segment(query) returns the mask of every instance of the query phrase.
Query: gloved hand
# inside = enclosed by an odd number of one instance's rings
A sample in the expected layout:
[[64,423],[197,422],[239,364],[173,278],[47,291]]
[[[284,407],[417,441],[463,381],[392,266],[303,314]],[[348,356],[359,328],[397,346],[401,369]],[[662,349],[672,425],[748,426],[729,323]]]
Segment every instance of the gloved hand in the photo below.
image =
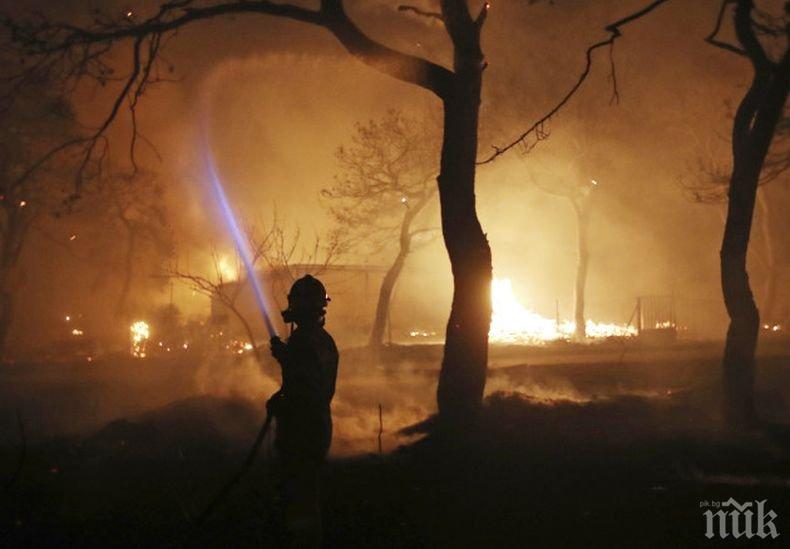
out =
[[272,356],[282,365],[284,364],[287,359],[287,345],[277,336],[273,336],[270,341],[270,348]]

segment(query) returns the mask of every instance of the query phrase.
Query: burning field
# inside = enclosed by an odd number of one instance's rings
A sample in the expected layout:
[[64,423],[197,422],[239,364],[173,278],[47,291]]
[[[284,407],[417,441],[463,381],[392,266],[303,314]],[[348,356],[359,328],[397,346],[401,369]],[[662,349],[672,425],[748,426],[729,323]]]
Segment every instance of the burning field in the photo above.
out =
[[[493,311],[489,336],[490,340],[495,343],[508,343],[535,344],[561,340],[571,340],[576,332],[576,325],[573,321],[546,318],[523,307],[519,302],[513,290],[511,279],[495,279],[492,283],[492,303]],[[593,340],[609,338],[623,338],[637,335],[636,326],[600,323],[588,319],[585,324],[587,337]]]
[[[181,401],[204,398],[237,402],[248,410],[248,419],[240,426],[226,425],[221,428],[237,434],[264,418],[263,402],[280,386],[279,372],[271,360],[262,369],[249,353],[226,352],[204,357],[186,352],[166,352],[141,360],[138,356],[67,364],[20,364],[3,375],[4,399],[1,439],[9,448],[18,443],[17,412],[24,422],[26,438],[33,443],[61,436],[85,438],[118,420],[135,422]],[[489,379],[485,394],[511,394],[549,405],[555,402],[583,404],[634,397],[662,403],[695,391],[712,391],[710,398],[715,398],[717,344],[681,344],[668,348],[641,344],[636,340],[609,340],[597,344],[545,343],[539,346],[499,345],[491,347]],[[365,348],[344,350],[339,372],[337,392],[333,404],[334,437],[330,455],[337,457],[362,456],[379,451],[379,432],[382,451],[388,453],[420,437],[407,431],[436,413],[435,397],[442,346],[424,344],[387,347],[377,359]],[[765,380],[765,401],[760,404],[770,413],[782,417],[790,394],[770,377]],[[769,374],[782,376],[788,350],[784,342],[765,344],[763,351]],[[189,422],[198,423],[210,420],[210,412],[195,408]],[[710,403],[710,412],[714,417],[716,404]],[[179,438],[177,430],[169,436]],[[248,441],[240,436],[237,443]]]
[[[463,541],[565,540],[570,544],[608,529],[607,516],[628,517],[619,539],[639,540],[649,530],[648,546],[660,546],[687,530],[695,532],[704,526],[697,517],[699,501],[719,497],[768,497],[776,509],[785,509],[787,432],[769,430],[746,439],[732,438],[723,430],[716,410],[721,406],[716,375],[717,345],[679,345],[671,349],[629,342],[624,358],[621,342],[592,345],[493,346],[485,409],[478,425],[468,425],[470,437],[461,448],[443,448],[441,440],[426,439],[425,419],[434,415],[439,346],[419,345],[387,348],[377,360],[363,349],[344,350],[333,409],[335,432],[323,495],[328,539],[339,545],[370,543],[384,535],[400,546],[454,545]],[[168,539],[177,544],[194,534],[190,525],[216,487],[238,466],[263,417],[263,401],[279,384],[247,355],[224,355],[208,360],[174,355],[58,366],[57,378],[50,367],[29,364],[3,374],[3,417],[13,419],[18,410],[26,438],[22,470],[9,490],[17,498],[2,521],[4,540],[48,545],[121,542],[132,545]],[[269,502],[277,475],[270,440],[266,441],[256,470],[200,535],[205,540],[219,540],[233,531],[240,544],[275,543],[283,534]],[[778,423],[790,418],[788,347],[771,343],[759,351],[761,415]],[[15,420],[3,422],[1,466],[11,472],[20,464],[19,427]],[[459,529],[452,518],[457,513],[475,513],[481,520]],[[563,531],[555,510],[577,522],[578,531]],[[268,528],[239,532],[238,526],[260,521]],[[509,535],[486,528],[484,520],[507,526]],[[672,515],[672,528],[664,529],[666,514]],[[526,525],[520,517],[525,509],[531,518]]]

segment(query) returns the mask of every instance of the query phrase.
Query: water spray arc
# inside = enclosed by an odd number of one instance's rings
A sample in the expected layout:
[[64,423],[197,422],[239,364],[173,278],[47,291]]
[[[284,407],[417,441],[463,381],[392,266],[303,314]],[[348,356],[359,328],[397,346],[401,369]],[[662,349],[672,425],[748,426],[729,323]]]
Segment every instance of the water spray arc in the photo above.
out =
[[270,316],[267,300],[260,281],[256,275],[250,246],[240,227],[226,194],[211,154],[207,146],[204,153],[207,175],[212,191],[220,209],[221,214],[235,245],[244,266],[249,281],[252,286],[256,302],[264,323],[270,339],[278,336]]

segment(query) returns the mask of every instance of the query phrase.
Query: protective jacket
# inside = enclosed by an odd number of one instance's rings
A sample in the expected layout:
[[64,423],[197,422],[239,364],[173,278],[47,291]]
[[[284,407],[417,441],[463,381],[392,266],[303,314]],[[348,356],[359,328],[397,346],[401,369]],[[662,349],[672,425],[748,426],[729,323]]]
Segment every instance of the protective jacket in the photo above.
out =
[[286,458],[315,460],[320,461],[325,458],[331,442],[332,428],[330,405],[334,395],[339,357],[336,345],[330,334],[320,325],[306,327],[298,327],[287,341],[285,353],[279,359],[282,369],[282,388],[274,397],[269,412],[274,414],[276,425],[275,447]]

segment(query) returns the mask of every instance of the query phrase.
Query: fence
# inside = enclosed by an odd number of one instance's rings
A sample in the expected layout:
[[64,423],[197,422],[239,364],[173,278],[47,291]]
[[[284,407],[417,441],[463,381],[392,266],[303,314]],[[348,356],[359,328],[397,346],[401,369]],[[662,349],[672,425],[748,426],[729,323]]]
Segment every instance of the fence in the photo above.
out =
[[699,340],[710,339],[723,339],[727,326],[727,318],[725,309],[719,300],[694,298],[684,298],[668,295],[658,295],[656,296],[639,296],[636,303],[635,316],[636,327],[641,337],[656,339],[674,339],[678,338]]

